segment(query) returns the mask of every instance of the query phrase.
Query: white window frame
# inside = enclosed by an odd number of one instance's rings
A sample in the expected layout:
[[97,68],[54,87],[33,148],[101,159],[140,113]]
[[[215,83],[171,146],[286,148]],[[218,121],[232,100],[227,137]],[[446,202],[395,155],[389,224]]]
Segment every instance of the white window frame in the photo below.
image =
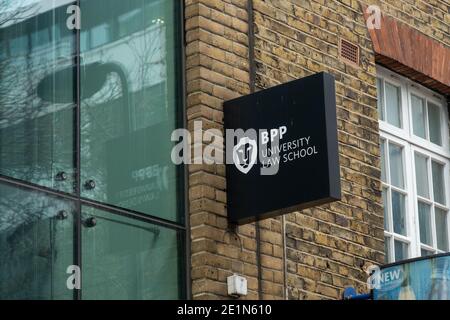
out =
[[[411,146],[411,165],[414,166],[414,156],[416,152],[426,156],[427,158],[427,168],[429,188],[429,200],[418,195],[416,180],[416,172],[414,169],[411,176],[414,199],[414,204],[413,202],[415,216],[413,220],[415,221],[415,232],[417,236],[417,246],[415,256],[421,256],[421,248],[425,249],[429,251],[433,251],[434,254],[440,253],[444,253],[444,251],[437,249],[437,240],[435,218],[435,208],[437,207],[446,211],[447,211],[447,232],[448,238],[450,238],[450,203],[449,205],[450,197],[449,189],[450,185],[450,174],[445,175],[445,172],[450,173],[450,168],[449,159],[435,154],[435,153],[428,151],[423,148],[419,148],[415,146]],[[428,204],[431,205],[431,228],[432,246],[422,245],[420,239],[419,213],[417,204],[419,200]],[[433,160],[438,163],[444,165],[444,184],[446,192],[445,195],[446,204],[444,205],[434,202],[434,195],[431,164]],[[447,246],[450,250],[450,239],[448,240]]]
[[[382,187],[386,189],[390,192],[393,190],[404,195],[405,197],[405,217],[406,221],[405,225],[406,231],[406,235],[398,234],[394,232],[392,208],[392,199],[389,195],[387,199],[388,211],[388,224],[392,231],[385,230],[384,235],[392,239],[394,239],[388,243],[390,255],[389,261],[394,261],[394,240],[400,241],[408,244],[408,256],[410,257],[416,253],[413,249],[415,240],[415,226],[412,219],[407,214],[413,210],[412,206],[410,185],[407,173],[412,171],[410,158],[411,152],[411,146],[403,140],[398,138],[393,135],[387,133],[383,133],[380,138],[385,141],[385,153],[386,157],[385,161],[386,173],[386,179],[389,183],[382,182]],[[400,188],[393,186],[391,182],[390,171],[389,144],[394,144],[402,147],[403,170],[404,186],[403,190]]]
[[[429,202],[432,203],[431,218],[432,247],[426,247],[427,251],[433,249],[433,253],[443,253],[437,247],[435,216],[435,205],[432,184],[431,159],[444,165],[444,178],[446,202],[446,206],[436,205],[447,211],[447,224],[448,246],[450,250],[450,148],[449,117],[447,103],[444,97],[426,88],[383,67],[377,66],[377,78],[399,87],[401,91],[401,117],[402,129],[388,123],[386,110],[384,110],[385,120],[379,120],[380,136],[386,143],[385,159],[386,173],[385,171],[387,181],[392,182],[387,178],[390,174],[389,165],[389,152],[388,141],[403,147],[404,174],[406,197],[405,201],[406,219],[406,228],[407,236],[395,234],[392,223],[392,198],[387,197],[389,224],[393,232],[385,231],[384,236],[411,244],[408,248],[408,258],[420,257],[423,246],[420,241],[418,202],[420,198],[417,193],[415,162],[415,151],[428,157],[427,162],[430,198]],[[424,99],[426,105],[428,101],[440,107],[441,113],[441,130],[442,146],[437,145],[425,139],[414,135],[413,130],[411,94]],[[394,240],[388,243],[390,255],[386,260],[393,263],[395,259],[394,248]],[[426,106],[426,135],[429,137],[428,106]],[[382,182],[383,188],[396,189],[389,184]],[[384,109],[386,104],[386,93],[383,89]]]

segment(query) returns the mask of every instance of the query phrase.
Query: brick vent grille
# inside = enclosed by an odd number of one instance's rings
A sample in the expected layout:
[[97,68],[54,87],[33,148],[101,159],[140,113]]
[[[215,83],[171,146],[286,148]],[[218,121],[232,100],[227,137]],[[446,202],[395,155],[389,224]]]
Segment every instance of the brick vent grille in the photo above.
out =
[[339,51],[340,59],[345,62],[356,66],[359,66],[359,54],[360,54],[358,46],[350,42],[343,39],[340,39],[339,47]]

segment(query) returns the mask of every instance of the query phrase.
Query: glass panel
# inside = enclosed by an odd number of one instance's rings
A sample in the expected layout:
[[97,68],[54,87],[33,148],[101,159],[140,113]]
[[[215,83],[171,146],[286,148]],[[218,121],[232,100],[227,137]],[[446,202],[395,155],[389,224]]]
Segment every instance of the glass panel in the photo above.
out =
[[436,228],[437,244],[438,249],[443,251],[447,251],[449,250],[448,241],[448,233],[447,216],[447,212],[443,210],[436,208],[435,211]]
[[424,249],[421,249],[421,256],[424,257],[433,255],[434,253],[435,252]]
[[400,188],[404,188],[404,180],[403,169],[404,171],[403,162],[403,148],[394,144],[389,144],[389,152],[390,168],[390,172],[391,184],[395,186]]
[[418,195],[423,196],[421,197],[429,198],[429,185],[428,176],[427,157],[417,153],[415,153],[415,161],[416,181],[417,191]]
[[87,31],[81,31],[80,34],[80,49],[81,51],[85,51],[89,49],[90,46],[89,41],[89,32]]
[[384,229],[388,231],[391,231],[389,224],[389,218],[388,211],[389,213],[388,207],[389,203],[388,205],[387,192],[389,191],[385,188],[383,188],[382,193],[383,204],[384,210]]
[[426,114],[425,103],[423,99],[418,97],[414,95],[411,95],[412,115],[413,126],[413,130],[415,135],[420,137],[426,139]]
[[387,122],[397,127],[402,128],[401,117],[401,97],[400,88],[397,87],[385,82],[386,98],[386,102]]
[[383,188],[382,195],[383,199],[384,217],[384,230],[392,232],[389,221],[389,207],[388,190],[387,188]]
[[408,251],[408,244],[405,243],[397,240],[394,241],[395,257],[395,262],[400,261],[408,259],[409,256]]
[[389,263],[390,261],[391,252],[390,251],[390,244],[391,238],[387,237],[385,237],[384,247],[385,251],[385,263]]
[[94,218],[96,223],[88,226],[85,222],[82,234],[83,269],[82,290],[83,299],[147,300],[170,299],[178,299],[183,298],[182,292],[181,265],[183,260],[178,252],[182,246],[181,235],[177,231],[101,211],[93,208],[83,207],[83,221]]
[[386,144],[385,140],[381,140],[381,147],[380,145],[381,151],[381,178],[383,182],[387,182],[386,175],[386,157],[385,152]]
[[31,46],[32,50],[38,50],[43,47],[46,46],[50,45],[50,36],[49,29],[47,28],[46,28],[34,31],[31,35]]
[[[0,40],[9,43],[10,56],[0,61],[0,173],[4,175],[67,192],[74,192],[74,113],[75,103],[73,79],[75,74],[73,64],[75,33],[67,30],[66,24],[67,16],[66,10],[67,0],[46,1],[30,0],[28,1],[2,1],[0,7]],[[65,38],[58,38],[55,30],[65,30]],[[69,48],[63,54],[60,50],[61,47]],[[52,41],[50,37],[50,30],[52,30]]]
[[441,119],[441,114],[439,106],[436,105],[432,103],[428,102],[428,113],[429,123],[430,137],[430,141],[438,145],[442,145],[442,140]]
[[142,23],[143,21],[142,17],[143,11],[138,9],[137,9],[130,11],[123,14],[119,16],[118,20],[119,24],[119,36],[122,37],[126,36],[142,29]]
[[393,191],[392,192],[392,212],[393,216],[394,232],[405,236],[407,235],[406,230],[406,225],[405,202],[405,196],[397,192]]
[[433,185],[434,201],[445,205],[446,203],[446,195],[444,179],[444,166],[434,161],[432,161],[432,169]]
[[418,202],[419,227],[420,231],[420,239],[421,243],[426,244],[430,246],[432,246],[431,224],[431,206],[421,202]]
[[109,25],[105,23],[91,28],[90,33],[91,47],[94,48],[101,45],[107,44],[110,40],[110,36],[109,32],[110,30]]
[[0,184],[0,258],[0,299],[46,299],[73,299],[73,291],[66,287],[66,282],[69,276],[66,272],[68,267],[73,264],[73,213],[75,208],[73,204],[49,197],[44,194],[15,188],[4,184]]
[[8,56],[8,52],[7,43],[0,38],[0,61],[7,58]]
[[[29,52],[28,41],[28,35],[24,35],[18,34],[11,38],[9,42],[10,51],[11,55],[13,58],[20,55],[25,55]],[[20,10],[19,8],[16,10]]]
[[379,78],[377,78],[377,103],[379,115],[379,119],[381,120],[385,120],[384,109],[384,93],[383,80]]
[[[172,131],[177,128],[177,98],[181,96],[179,84],[180,77],[177,72],[179,47],[178,17],[179,1],[173,0],[148,1],[136,0],[81,0],[81,9],[83,16],[83,30],[90,30],[91,38],[97,39],[96,44],[102,43],[100,47],[82,52],[82,88],[81,119],[82,123],[81,160],[82,185],[92,180],[96,184],[87,184],[81,193],[84,197],[171,220],[181,221],[182,202],[180,197],[181,171],[171,162],[171,151],[174,144],[170,139]],[[131,22],[130,17],[135,15],[140,17]]]

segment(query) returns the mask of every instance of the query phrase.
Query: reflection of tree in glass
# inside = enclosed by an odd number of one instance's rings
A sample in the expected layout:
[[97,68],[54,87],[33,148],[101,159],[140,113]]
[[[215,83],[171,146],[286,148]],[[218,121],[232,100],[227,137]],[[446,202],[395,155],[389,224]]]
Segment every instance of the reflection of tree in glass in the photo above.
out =
[[[67,168],[66,160],[69,159],[69,168],[65,171],[70,172],[72,157],[71,144],[63,148],[71,129],[66,126],[67,121],[72,122],[70,105],[55,105],[37,98],[36,89],[37,83],[56,68],[59,63],[51,53],[54,48],[50,45],[46,48],[34,49],[28,40],[30,36],[25,25],[37,25],[36,21],[40,9],[35,1],[23,0],[0,0],[0,51],[0,100],[0,173],[5,175],[48,186],[53,183],[54,173],[62,168]],[[57,220],[55,217],[59,211],[64,209],[70,212],[66,205],[39,194],[26,192],[0,185],[0,251],[2,255],[0,261],[0,298],[16,299],[40,299],[53,297],[64,292],[65,280],[65,269],[72,259],[72,224],[68,221]],[[70,131],[64,135],[58,133],[62,128]],[[14,50],[5,50],[15,42]],[[69,241],[64,241],[63,236],[68,234]],[[16,39],[27,39],[21,42]]]
[[[90,97],[82,100],[81,107],[81,115],[82,119],[81,134],[82,138],[81,151],[83,181],[90,179],[96,181],[96,188],[89,191],[89,197],[104,201],[108,201],[108,170],[106,163],[117,160],[111,158],[111,149],[115,141],[121,137],[129,136],[132,132],[159,123],[164,118],[160,115],[167,111],[164,90],[160,92],[165,80],[164,27],[154,25],[150,26],[142,25],[140,30],[106,44],[109,50],[102,50],[102,47],[92,49],[82,53],[83,64],[87,66],[97,63],[102,65],[109,71],[106,81],[100,89]],[[88,84],[81,82],[82,90],[89,90]]]
[[169,105],[167,101],[167,70],[166,65],[167,55],[165,51],[165,45],[166,29],[164,25],[158,23],[147,28],[137,41],[133,39],[126,41],[129,47],[135,62],[131,71],[132,76],[132,82],[138,86],[138,88],[133,95],[135,104],[134,110],[135,114],[133,118],[136,127],[146,127],[153,123],[166,120]]
[[[70,175],[73,170],[73,132],[72,127],[73,117],[72,112],[73,104],[58,104],[40,99],[37,94],[37,86],[43,78],[57,69],[71,64],[71,54],[64,54],[62,48],[73,46],[71,36],[56,41],[49,42],[44,46],[32,46],[36,42],[30,41],[39,31],[36,27],[45,25],[48,37],[56,37],[56,29],[64,26],[65,20],[59,19],[58,15],[62,17],[60,12],[52,14],[39,12],[40,8],[36,2],[31,3],[27,0],[14,1],[0,0],[0,3],[14,3],[14,8],[0,5],[0,39],[3,43],[4,54],[0,56],[0,169],[2,174],[51,187],[56,187],[54,177],[58,172],[63,171]],[[67,90],[72,91],[72,79],[68,79]],[[71,191],[72,185],[68,182],[65,191]],[[5,50],[8,45],[10,50]]]
[[2,8],[0,14],[0,27],[5,26],[3,25],[13,24],[24,20],[35,15],[37,4],[29,1],[30,0],[0,0],[0,8]]
[[64,294],[65,276],[65,269],[70,264],[72,252],[71,219],[61,220],[56,217],[61,210],[72,211],[65,203],[49,198],[43,197],[42,194],[27,192],[2,185],[0,189],[1,196],[0,201],[0,251],[2,255],[0,262],[0,298],[17,299],[44,299]]

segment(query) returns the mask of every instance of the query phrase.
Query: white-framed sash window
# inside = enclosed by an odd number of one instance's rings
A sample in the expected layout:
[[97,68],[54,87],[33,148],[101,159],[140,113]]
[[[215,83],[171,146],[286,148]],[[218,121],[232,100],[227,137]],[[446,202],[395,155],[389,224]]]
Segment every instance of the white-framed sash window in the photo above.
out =
[[416,257],[446,252],[450,251],[450,171],[449,118],[446,100],[441,96],[408,79],[381,67],[377,67],[378,108],[379,112],[381,144],[382,190],[385,221],[385,244],[386,262],[394,262]]

